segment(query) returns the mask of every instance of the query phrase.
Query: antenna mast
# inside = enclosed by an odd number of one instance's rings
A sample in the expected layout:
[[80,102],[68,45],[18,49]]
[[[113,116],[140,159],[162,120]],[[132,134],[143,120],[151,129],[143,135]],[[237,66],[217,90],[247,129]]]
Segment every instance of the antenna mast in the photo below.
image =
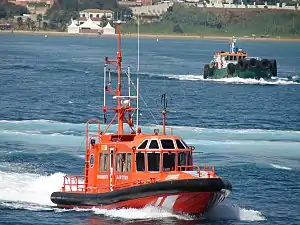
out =
[[139,13],[138,16],[138,35],[137,33],[138,39],[138,49],[137,64],[137,104],[136,106],[137,110],[136,123],[136,127],[138,130],[139,122],[139,66],[140,60],[139,55],[140,57],[140,53],[139,50],[140,52],[139,46],[140,48],[140,44],[139,41],[140,43],[139,31],[140,33],[139,28]]
[[[107,110],[115,111],[115,115],[103,133],[104,134],[108,129],[115,119],[117,118],[118,122],[118,126],[117,135],[124,135],[124,127],[123,123],[126,122],[134,133],[137,133],[133,128],[133,124],[130,112],[137,110],[131,106],[130,101],[132,99],[137,98],[137,96],[131,96],[130,91],[130,86],[129,89],[129,96],[122,96],[121,90],[122,86],[121,82],[122,66],[121,38],[121,24],[126,22],[118,20],[113,22],[116,24],[118,39],[118,49],[117,53],[116,60],[108,60],[108,57],[105,57],[104,74],[104,104],[103,108],[104,116],[104,122],[106,122],[106,114]],[[110,64],[114,64],[117,69],[117,87],[113,90],[111,86],[110,69],[108,69],[108,75],[109,83],[110,84],[106,85],[106,81],[107,65]],[[105,105],[107,100],[105,96],[107,92],[114,94],[113,99],[117,99],[117,106],[113,108],[109,108]],[[129,78],[128,85],[130,80],[130,67],[127,71]],[[125,116],[128,111],[128,120]]]

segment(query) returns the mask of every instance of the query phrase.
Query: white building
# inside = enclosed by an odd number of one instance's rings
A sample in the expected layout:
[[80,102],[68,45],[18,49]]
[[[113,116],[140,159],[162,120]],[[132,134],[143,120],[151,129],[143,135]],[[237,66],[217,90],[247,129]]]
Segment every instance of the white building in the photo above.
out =
[[90,18],[92,21],[98,25],[100,25],[101,21],[101,19],[104,15],[108,20],[112,20],[113,18],[113,11],[109,10],[91,9],[87,9],[79,12],[80,17],[79,17],[78,21],[80,25],[82,24]]
[[111,35],[115,34],[115,28],[111,26],[109,22],[107,24],[103,29],[103,35]]
[[79,26],[77,26],[73,20],[72,18],[71,23],[68,27],[67,32],[70,33],[74,33],[72,34],[76,33],[79,33],[79,28],[80,30]]

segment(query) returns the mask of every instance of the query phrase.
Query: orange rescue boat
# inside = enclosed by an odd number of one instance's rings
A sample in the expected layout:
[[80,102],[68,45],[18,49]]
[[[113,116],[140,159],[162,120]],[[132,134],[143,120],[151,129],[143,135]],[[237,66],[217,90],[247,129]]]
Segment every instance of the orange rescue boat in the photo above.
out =
[[[51,201],[61,208],[102,208],[106,209],[117,208],[141,208],[151,205],[178,213],[199,214],[206,212],[212,207],[221,202],[230,194],[232,187],[230,182],[217,176],[212,165],[201,167],[193,164],[193,153],[195,148],[186,144],[181,137],[172,134],[172,129],[168,135],[165,128],[167,100],[166,95],[162,95],[161,102],[163,106],[162,115],[163,119],[162,134],[156,128],[152,134],[144,134],[138,124],[138,92],[138,77],[137,79],[136,96],[131,96],[129,88],[129,95],[124,97],[121,93],[121,66],[122,60],[120,27],[122,22],[117,20],[118,36],[118,49],[116,61],[105,58],[104,77],[104,120],[106,124],[106,112],[111,109],[115,114],[110,123],[101,132],[99,120],[89,120],[86,125],[86,149],[84,175],[80,176],[65,176],[61,191],[52,193]],[[111,79],[106,85],[107,69],[108,65],[116,65],[118,82],[116,89],[112,90]],[[113,93],[113,99],[117,101],[117,106],[113,108],[106,107],[106,93]],[[112,134],[107,132],[116,118],[118,122],[117,132]],[[91,134],[88,126],[92,123],[96,123],[99,131],[95,134]],[[133,123],[132,113],[136,111],[137,119],[136,127]],[[127,124],[131,131],[127,134],[124,130],[124,124]],[[132,82],[127,72],[129,86]],[[132,106],[134,99],[136,108]]]

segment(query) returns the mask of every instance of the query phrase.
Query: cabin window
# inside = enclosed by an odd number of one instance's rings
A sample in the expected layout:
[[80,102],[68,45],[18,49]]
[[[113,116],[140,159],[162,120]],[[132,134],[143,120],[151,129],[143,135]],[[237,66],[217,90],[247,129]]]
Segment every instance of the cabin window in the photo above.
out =
[[228,60],[228,56],[226,56],[225,58],[226,62]]
[[236,61],[237,60],[237,56],[234,56],[234,60]]
[[107,172],[108,170],[108,153],[100,153],[99,156],[99,163],[100,161],[99,167],[99,171],[102,172]]
[[166,171],[174,171],[175,169],[175,153],[168,152],[170,153],[164,153],[163,156],[163,170]]
[[126,170],[126,153],[117,153],[116,156],[116,167],[117,165],[116,171],[119,172],[125,172]]
[[162,139],[161,142],[162,148],[165,149],[175,149],[174,143],[173,140],[167,139]]
[[186,164],[187,154],[184,152],[180,152],[178,155],[178,166],[186,166]]
[[159,149],[159,146],[157,140],[151,140],[149,147],[149,149]]
[[233,60],[233,56],[230,56],[229,59],[231,62]]
[[148,171],[160,171],[160,153],[147,153],[148,165]]
[[148,141],[149,140],[145,140],[138,148],[139,149],[145,149],[147,145]]
[[136,170],[139,171],[145,171],[145,164],[144,153],[137,153],[136,156]]
[[132,160],[132,154],[131,153],[127,153],[127,159],[126,168],[126,172],[130,172],[131,171],[131,167],[132,163],[131,164]]
[[176,139],[176,144],[178,149],[185,149],[185,147],[179,139]]
[[187,155],[187,163],[188,165],[192,165],[192,156],[191,152],[188,152]]
[[188,146],[181,138],[181,141],[185,147],[186,148],[188,148]]

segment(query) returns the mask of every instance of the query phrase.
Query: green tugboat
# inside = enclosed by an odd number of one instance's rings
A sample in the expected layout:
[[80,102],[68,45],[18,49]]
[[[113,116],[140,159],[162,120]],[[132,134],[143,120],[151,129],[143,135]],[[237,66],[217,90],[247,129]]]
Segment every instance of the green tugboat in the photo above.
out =
[[248,57],[248,54],[241,49],[238,49],[236,43],[236,39],[237,38],[233,37],[230,46],[230,52],[226,52],[222,51],[220,52],[216,52],[213,59],[210,64],[206,64],[204,67],[204,79],[214,79],[234,77],[246,78],[259,79],[269,79],[272,77],[277,77],[277,65],[276,60],[262,59],[258,57]]

